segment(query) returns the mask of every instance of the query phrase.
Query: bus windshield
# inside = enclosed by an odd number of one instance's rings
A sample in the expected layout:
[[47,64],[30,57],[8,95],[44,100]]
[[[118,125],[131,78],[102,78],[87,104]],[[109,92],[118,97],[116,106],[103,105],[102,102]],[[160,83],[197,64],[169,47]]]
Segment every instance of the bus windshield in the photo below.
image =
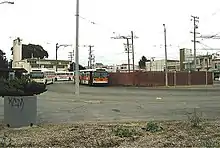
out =
[[108,77],[108,73],[106,72],[94,72],[94,78],[104,78]]
[[44,76],[43,72],[30,72],[30,78],[38,79],[36,78],[40,79],[45,77]]

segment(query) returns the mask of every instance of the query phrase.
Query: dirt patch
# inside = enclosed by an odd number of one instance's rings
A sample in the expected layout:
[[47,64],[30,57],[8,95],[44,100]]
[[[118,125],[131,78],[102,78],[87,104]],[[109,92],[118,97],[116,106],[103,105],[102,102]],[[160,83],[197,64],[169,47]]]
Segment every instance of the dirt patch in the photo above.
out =
[[0,142],[6,146],[25,147],[220,147],[220,121],[206,121],[202,122],[200,127],[192,127],[190,123],[186,121],[171,121],[167,122],[163,122],[156,122],[152,123],[146,122],[114,123],[86,124],[62,124],[56,125],[50,124],[40,125],[35,127],[16,129],[1,128],[0,131],[2,133]]

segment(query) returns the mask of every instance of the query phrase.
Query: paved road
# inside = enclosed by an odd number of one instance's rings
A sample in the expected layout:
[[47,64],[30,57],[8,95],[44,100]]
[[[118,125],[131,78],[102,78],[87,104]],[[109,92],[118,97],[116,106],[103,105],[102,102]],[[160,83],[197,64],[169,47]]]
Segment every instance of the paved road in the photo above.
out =
[[[220,117],[220,91],[220,87],[205,89],[196,88],[198,89],[154,89],[144,88],[122,87],[93,87],[81,86],[80,90],[81,92],[80,98],[76,98],[74,95],[74,85],[70,83],[64,84],[63,83],[50,85],[48,87],[48,92],[38,96],[38,122],[67,122],[90,121],[108,121],[141,120],[164,120],[187,119],[186,112],[192,112],[194,108],[198,108],[199,112],[202,112],[204,118],[216,118]],[[0,118],[3,118],[3,101],[0,104]]]

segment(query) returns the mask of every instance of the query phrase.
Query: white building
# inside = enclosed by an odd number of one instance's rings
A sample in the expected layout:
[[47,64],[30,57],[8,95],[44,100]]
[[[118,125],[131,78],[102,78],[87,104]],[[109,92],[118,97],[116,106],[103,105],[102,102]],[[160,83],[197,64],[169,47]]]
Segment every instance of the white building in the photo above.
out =
[[[154,61],[146,62],[146,71],[164,71],[165,69],[165,60],[156,60]],[[167,63],[168,71],[179,71],[180,67],[180,64],[178,60],[167,60]]]
[[41,59],[32,58],[26,59],[22,59],[22,44],[21,39],[18,38],[13,41],[13,57],[12,68],[23,68],[29,72],[30,72],[32,68],[46,68],[50,70],[56,70],[56,64],[57,66],[57,71],[68,71],[69,66],[70,68],[71,61],[67,60],[57,60]]
[[[130,68],[130,72],[133,72],[133,64],[127,65],[129,64],[122,64],[120,65],[116,65],[116,72],[129,72],[129,66]],[[139,66],[138,65],[134,65],[134,69],[135,71],[139,70]]]

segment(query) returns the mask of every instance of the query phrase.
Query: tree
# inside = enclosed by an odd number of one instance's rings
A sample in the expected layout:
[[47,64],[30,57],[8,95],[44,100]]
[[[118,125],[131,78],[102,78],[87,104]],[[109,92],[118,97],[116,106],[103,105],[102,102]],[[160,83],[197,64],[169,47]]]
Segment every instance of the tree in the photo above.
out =
[[[44,49],[41,45],[27,44],[29,45],[22,44],[22,59],[33,58],[31,57],[36,58],[41,58],[39,59],[48,58],[48,56],[49,56],[47,51],[45,50]],[[11,48],[12,54],[13,56],[13,47]]]
[[139,68],[144,69],[146,69],[146,62],[150,61],[151,60],[146,60],[148,59],[144,56],[143,55],[139,62]]
[[0,51],[0,68],[8,68],[8,62],[5,54],[1,49]]
[[[75,63],[74,62],[70,64],[70,66],[69,71],[73,71],[75,68]],[[79,70],[82,70],[87,69],[81,65],[79,65]]]

